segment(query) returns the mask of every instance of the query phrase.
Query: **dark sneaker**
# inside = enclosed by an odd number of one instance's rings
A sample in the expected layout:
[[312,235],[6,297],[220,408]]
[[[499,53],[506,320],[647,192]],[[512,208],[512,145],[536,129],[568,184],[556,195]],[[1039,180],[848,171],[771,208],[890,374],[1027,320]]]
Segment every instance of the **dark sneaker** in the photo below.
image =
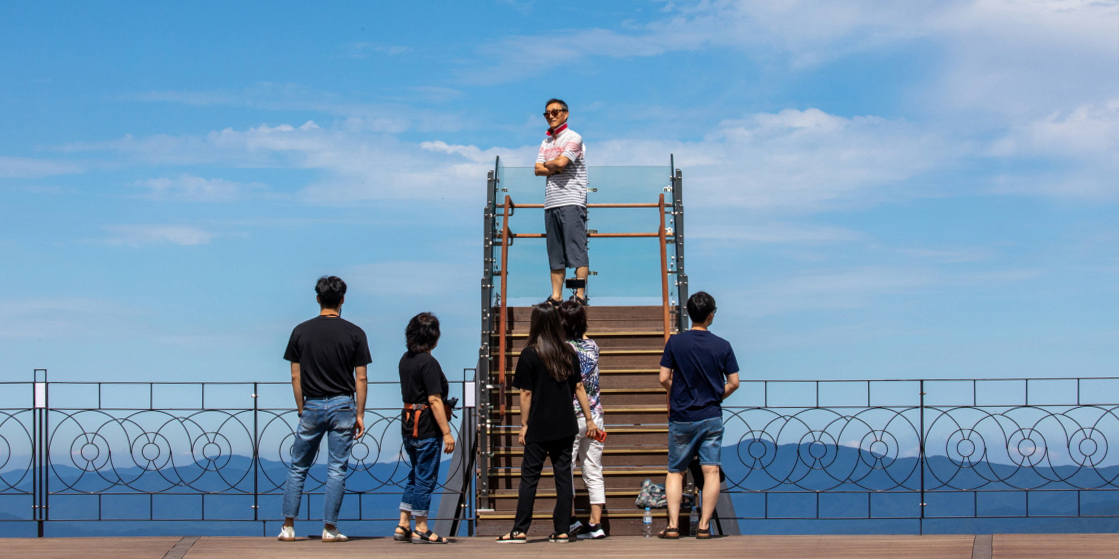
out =
[[580,533],[584,526],[582,522],[573,516],[570,521],[569,532],[567,532],[571,535],[576,535]]
[[607,537],[603,529],[601,524],[588,524],[583,532],[576,537],[579,539],[603,539]]

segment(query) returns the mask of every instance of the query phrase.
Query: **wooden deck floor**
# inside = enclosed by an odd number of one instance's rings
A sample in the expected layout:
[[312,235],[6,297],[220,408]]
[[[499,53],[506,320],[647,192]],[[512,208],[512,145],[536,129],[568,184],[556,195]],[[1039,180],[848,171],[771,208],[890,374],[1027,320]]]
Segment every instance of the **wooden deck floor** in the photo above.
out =
[[1071,557],[1090,559],[1116,556],[1119,552],[1119,534],[1028,534],[987,536],[953,535],[905,536],[736,536],[704,541],[686,539],[671,541],[633,537],[616,537],[599,541],[579,541],[559,547],[538,538],[526,545],[499,545],[486,538],[462,538],[449,545],[435,548],[394,542],[389,538],[356,539],[344,544],[324,544],[316,539],[282,543],[270,538],[225,537],[149,538],[15,538],[0,540],[3,556],[43,559],[213,559],[224,558],[247,559],[364,559],[375,556],[430,559],[433,553],[446,558],[485,556],[489,559],[555,557],[559,553],[593,554],[600,559],[696,556],[779,559],[867,559],[871,558],[1016,559]]

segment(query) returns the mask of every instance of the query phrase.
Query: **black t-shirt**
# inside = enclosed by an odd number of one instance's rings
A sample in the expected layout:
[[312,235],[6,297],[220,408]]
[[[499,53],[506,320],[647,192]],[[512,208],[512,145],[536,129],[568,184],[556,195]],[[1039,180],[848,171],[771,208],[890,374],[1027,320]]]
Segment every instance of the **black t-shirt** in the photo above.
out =
[[571,375],[562,383],[554,380],[536,353],[535,348],[530,347],[524,349],[520,356],[513,379],[513,386],[520,389],[526,389],[532,392],[525,442],[545,442],[576,436],[578,432],[578,425],[572,404],[581,379],[578,356],[572,351]]
[[[428,404],[428,395],[439,395],[445,402],[449,393],[448,382],[437,360],[428,352],[416,354],[406,352],[402,357],[399,364],[399,371],[402,399],[404,403],[416,403]],[[420,417],[416,438],[421,439],[442,437],[442,431],[432,415],[431,407],[423,411]],[[402,432],[408,436],[412,436],[412,429],[404,428]]]
[[329,317],[320,315],[296,326],[293,330],[284,357],[287,361],[300,363],[302,393],[305,399],[326,398],[343,395],[353,395],[356,389],[354,374],[355,367],[367,365],[372,362],[366,336],[361,328],[339,317]]

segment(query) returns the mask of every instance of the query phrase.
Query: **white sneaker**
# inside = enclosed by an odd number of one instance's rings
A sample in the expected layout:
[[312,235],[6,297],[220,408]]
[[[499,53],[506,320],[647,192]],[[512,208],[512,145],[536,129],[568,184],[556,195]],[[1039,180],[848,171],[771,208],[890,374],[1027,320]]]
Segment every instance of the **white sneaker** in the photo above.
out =
[[337,529],[329,530],[324,527],[322,534],[322,543],[348,542],[348,537],[340,533]]
[[603,529],[601,524],[596,525],[592,524],[588,524],[585,532],[581,533],[576,537],[579,539],[602,539],[607,537]]
[[283,526],[279,535],[278,538],[279,541],[293,541],[296,539],[295,535],[294,526]]

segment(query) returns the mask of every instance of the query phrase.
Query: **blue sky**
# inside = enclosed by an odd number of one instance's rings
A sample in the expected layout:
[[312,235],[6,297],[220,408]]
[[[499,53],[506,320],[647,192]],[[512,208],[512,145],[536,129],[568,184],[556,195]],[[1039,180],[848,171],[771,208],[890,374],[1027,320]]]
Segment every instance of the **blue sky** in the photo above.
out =
[[323,274],[340,274],[352,287],[344,313],[370,334],[374,378],[393,379],[408,317],[428,309],[443,318],[444,339],[436,354],[453,375],[476,360],[484,178],[496,155],[511,165],[531,163],[544,129],[542,102],[555,95],[571,103],[571,125],[586,138],[591,165],[665,165],[671,153],[685,174],[691,288],[707,289],[720,301],[716,331],[733,342],[747,378],[897,378],[1115,375],[1119,352],[1119,2],[1078,0],[641,2],[553,4],[519,1],[404,3],[192,3],[188,5],[5,2],[0,9],[0,106],[7,108],[0,138],[0,344],[0,379],[24,380],[39,366],[57,380],[285,380],[283,348],[292,325],[316,313],[312,285]]

